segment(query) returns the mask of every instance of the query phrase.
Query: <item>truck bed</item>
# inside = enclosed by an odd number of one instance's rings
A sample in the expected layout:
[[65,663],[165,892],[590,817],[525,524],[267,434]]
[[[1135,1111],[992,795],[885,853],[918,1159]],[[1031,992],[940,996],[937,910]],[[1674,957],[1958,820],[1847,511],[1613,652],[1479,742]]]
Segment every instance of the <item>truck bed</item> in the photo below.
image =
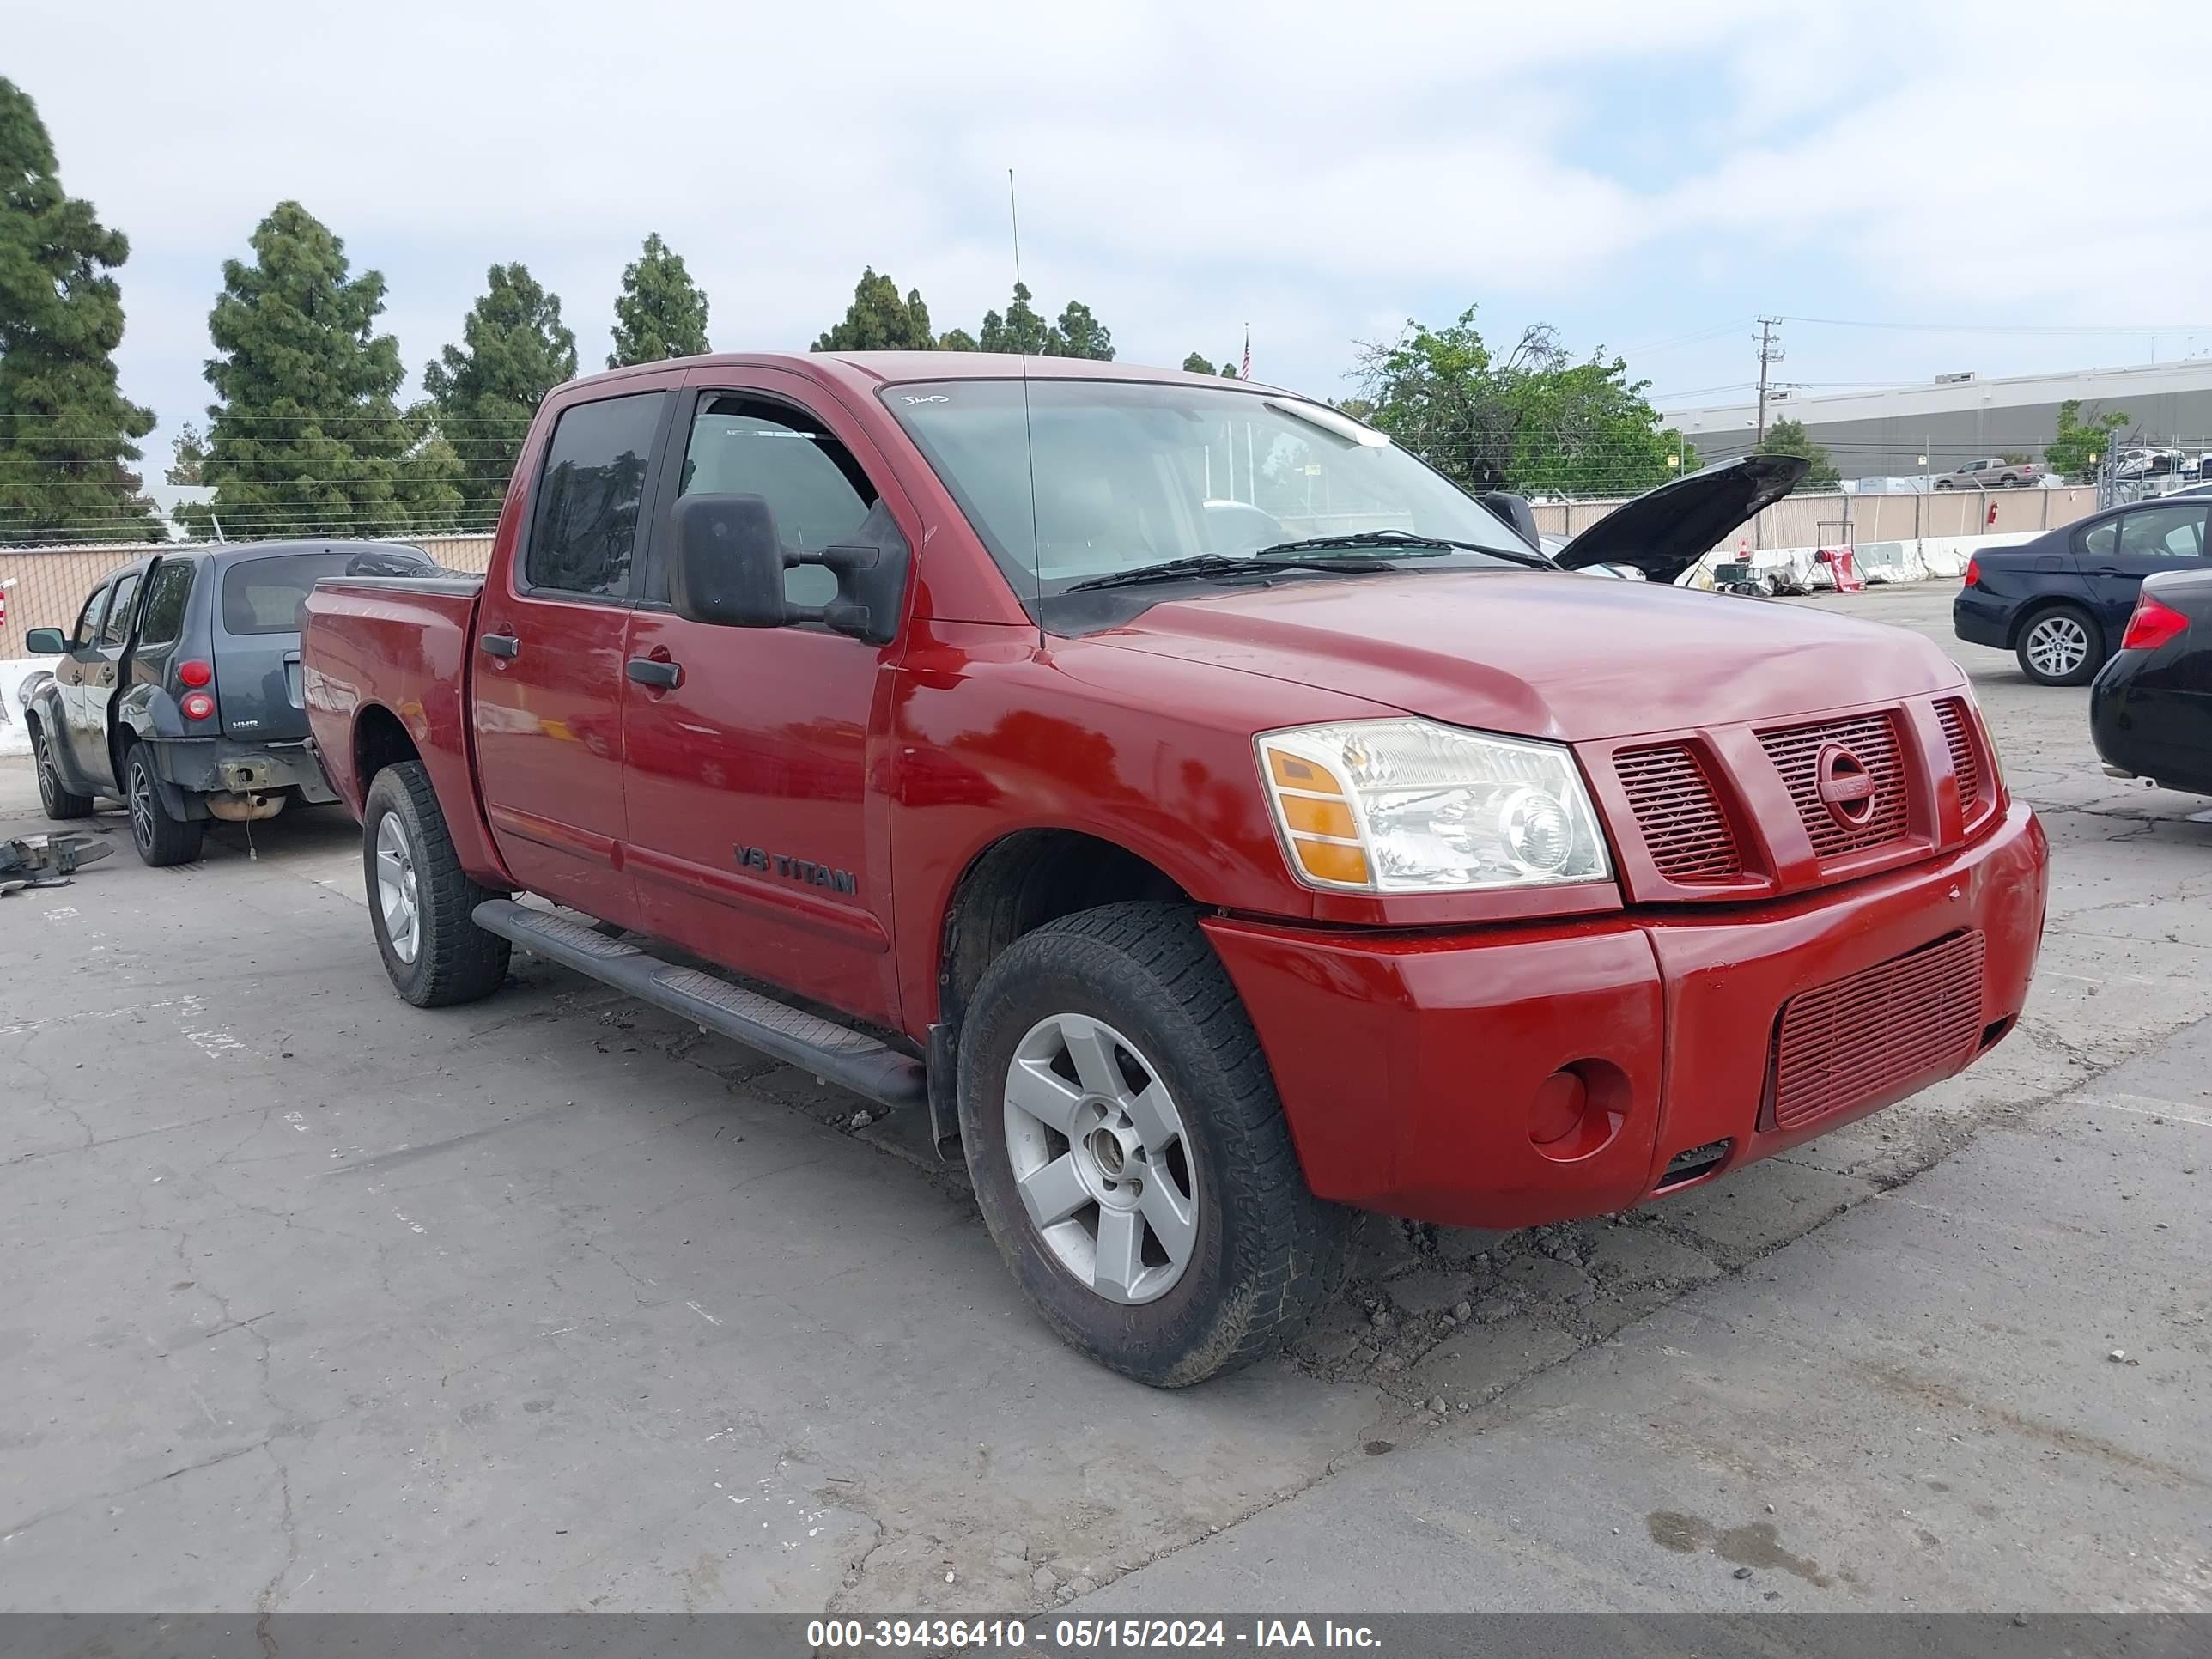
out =
[[321,582],[307,599],[301,639],[309,727],[332,787],[359,817],[366,789],[356,744],[374,741],[380,723],[360,719],[362,709],[382,708],[412,743],[447,808],[451,832],[465,867],[496,869],[471,769],[469,697],[471,648],[483,577],[458,574],[434,578],[350,577]]

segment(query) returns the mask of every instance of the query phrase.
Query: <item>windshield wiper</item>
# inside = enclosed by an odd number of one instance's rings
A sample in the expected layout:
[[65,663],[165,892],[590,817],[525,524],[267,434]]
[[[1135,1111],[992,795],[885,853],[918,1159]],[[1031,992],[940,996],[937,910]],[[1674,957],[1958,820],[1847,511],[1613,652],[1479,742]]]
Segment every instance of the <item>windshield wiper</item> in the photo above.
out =
[[[1340,548],[1348,549],[1438,550],[1431,557],[1453,550],[1476,552],[1538,568],[1557,568],[1551,559],[1532,550],[1507,549],[1395,529],[1387,529],[1304,538],[1261,548],[1255,556],[1264,559]],[[1398,556],[1422,556],[1402,552]]]
[[1377,558],[1280,556],[1280,550],[1268,550],[1269,556],[1234,556],[1210,554],[1187,556],[1133,568],[1072,583],[1066,592],[1086,591],[1188,579],[1266,574],[1288,568],[1319,569],[1339,574],[1366,574],[1387,572],[1394,567]]

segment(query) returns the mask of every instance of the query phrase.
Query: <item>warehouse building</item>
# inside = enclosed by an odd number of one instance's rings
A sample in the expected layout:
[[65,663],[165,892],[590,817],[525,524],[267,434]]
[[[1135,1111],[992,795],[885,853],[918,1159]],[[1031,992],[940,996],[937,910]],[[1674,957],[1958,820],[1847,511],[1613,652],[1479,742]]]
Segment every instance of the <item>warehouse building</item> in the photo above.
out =
[[[1801,421],[1846,478],[1947,471],[1969,458],[2016,453],[2038,460],[2055,434],[2058,408],[2066,400],[2080,400],[2085,421],[2102,413],[2124,412],[2121,441],[2174,446],[2195,453],[2212,447],[2212,357],[2198,357],[2168,364],[1987,379],[1972,373],[1948,374],[1924,385],[1828,392],[1784,388],[1769,394],[1768,418]],[[1680,427],[1707,464],[1746,454],[1755,442],[1757,406],[1747,403],[1670,412],[1665,422]]]

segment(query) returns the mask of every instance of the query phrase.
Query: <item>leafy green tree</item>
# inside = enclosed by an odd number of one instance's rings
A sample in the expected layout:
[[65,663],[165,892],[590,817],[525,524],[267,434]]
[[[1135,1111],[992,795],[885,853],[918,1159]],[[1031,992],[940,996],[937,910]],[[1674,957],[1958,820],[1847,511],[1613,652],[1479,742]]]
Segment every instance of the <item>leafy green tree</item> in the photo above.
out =
[[404,413],[393,399],[404,375],[395,337],[374,332],[386,288],[380,272],[351,274],[342,241],[296,201],[280,203],[252,233],[252,262],[225,261],[222,289],[209,319],[216,355],[205,364],[205,376],[216,392],[200,477],[216,491],[213,507],[186,506],[176,516],[198,530],[212,517],[233,537],[393,535],[450,528],[461,505],[460,464],[451,447],[434,433],[428,410]]
[[1214,364],[1200,354],[1194,351],[1186,356],[1181,366],[1185,372],[1212,376],[1217,371]]
[[2087,481],[2095,475],[2114,434],[2129,424],[2131,417],[2124,411],[2100,413],[2085,422],[2081,419],[2081,400],[2069,399],[2062,403],[2057,412],[2054,441],[2044,451],[2046,465],[2067,477]]
[[202,474],[207,456],[207,442],[205,435],[198,426],[187,422],[172,441],[173,459],[164,474],[164,482],[171,485],[198,486],[203,483]]
[[1625,361],[1596,354],[1583,361],[1572,360],[1547,326],[1529,327],[1504,358],[1495,356],[1479,332],[1471,307],[1445,328],[1433,329],[1413,321],[1395,342],[1363,344],[1356,372],[1372,422],[1471,491],[1506,489],[1531,493],[1614,495],[1638,493],[1676,475],[1666,459],[1678,453],[1678,434],[1662,434],[1645,395],[1649,382],[1629,380]]
[[1233,361],[1224,358],[1219,371],[1219,377],[1235,380],[1239,378],[1237,368]]
[[91,203],[64,193],[51,141],[33,100],[11,82],[0,77],[0,544],[137,539],[161,533],[131,465],[142,458],[135,441],[153,429],[154,413],[121,397],[113,356],[125,325],[118,284],[111,272],[128,259],[128,239],[99,223]]
[[552,388],[575,376],[578,364],[574,335],[562,319],[561,302],[519,264],[490,266],[485,290],[464,319],[462,345],[447,344],[422,376],[439,435],[452,447],[460,465],[461,514],[470,523],[483,523],[498,513],[514,462],[538,407]]
[[902,300],[891,277],[866,267],[843,319],[819,337],[811,349],[817,351],[849,351],[896,349],[928,350],[939,348],[927,307],[917,289],[909,290]]
[[940,336],[936,343],[939,349],[975,352],[982,349],[977,338],[963,329],[955,328]]
[[1812,439],[1801,421],[1786,418],[1774,421],[1755,449],[1757,453],[1772,456],[1794,456],[1807,459],[1811,465],[1800,487],[1808,489],[1833,489],[1840,483],[1839,474],[1825,447]]
[[1044,355],[1109,362],[1115,356],[1109,330],[1097,320],[1089,307],[1082,302],[1070,301],[1046,338]]
[[1675,458],[1677,465],[1668,469],[1669,477],[1685,476],[1701,469],[1703,462],[1695,445],[1686,439],[1678,428],[1668,428],[1660,434],[1662,447],[1667,455]]
[[986,313],[978,337],[979,349],[986,352],[1043,355],[1048,336],[1047,325],[1030,303],[1032,296],[1026,286],[1017,282],[1008,309],[1003,316],[995,310]]
[[691,280],[682,258],[670,250],[657,231],[646,237],[640,258],[624,268],[621,292],[615,302],[614,349],[606,362],[611,368],[708,352],[707,298]]

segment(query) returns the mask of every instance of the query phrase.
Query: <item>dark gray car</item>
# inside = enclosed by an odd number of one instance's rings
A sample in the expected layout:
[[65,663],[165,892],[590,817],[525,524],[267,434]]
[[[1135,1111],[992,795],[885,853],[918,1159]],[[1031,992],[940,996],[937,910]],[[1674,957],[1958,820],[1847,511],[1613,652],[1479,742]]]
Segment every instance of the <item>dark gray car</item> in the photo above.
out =
[[172,865],[196,859],[208,818],[247,821],[272,817],[291,800],[321,804],[335,799],[309,750],[300,665],[300,606],[319,578],[348,574],[433,575],[434,562],[412,546],[367,542],[299,542],[184,549],[149,556],[101,577],[70,629],[34,628],[26,640],[33,653],[62,658],[53,672],[34,677],[23,697],[43,805],[52,819],[84,817],[103,794],[129,805],[135,846],[148,865]]

